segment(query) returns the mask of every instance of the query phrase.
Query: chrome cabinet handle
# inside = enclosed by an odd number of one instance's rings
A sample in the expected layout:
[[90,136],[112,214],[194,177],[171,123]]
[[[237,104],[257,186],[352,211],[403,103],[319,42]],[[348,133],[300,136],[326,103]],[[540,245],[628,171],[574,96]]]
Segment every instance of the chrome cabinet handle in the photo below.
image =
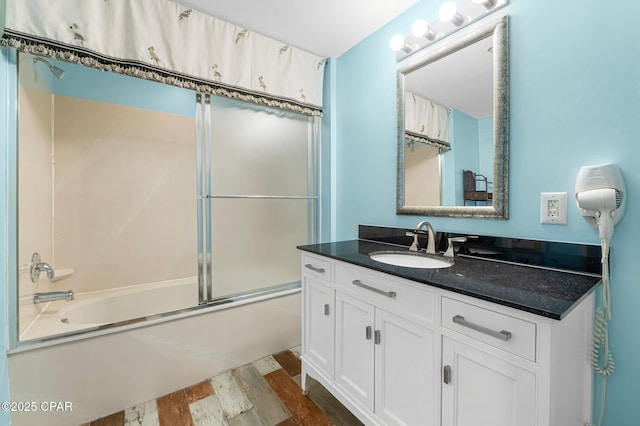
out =
[[390,298],[394,298],[397,296],[396,292],[392,291],[387,292],[370,286],[363,283],[359,280],[354,280],[353,279],[352,284],[357,286],[374,292],[388,297]]
[[375,330],[374,335],[374,343],[376,344],[380,344],[381,342],[381,334],[380,330]]
[[445,365],[443,369],[443,383],[445,384],[449,384],[451,380],[451,368],[449,365]]
[[329,315],[329,304],[325,304],[324,307],[324,315],[327,316]]
[[507,341],[511,339],[512,335],[510,332],[503,330],[499,331],[495,331],[480,325],[465,320],[464,316],[458,315],[453,316],[453,322],[465,327],[470,328],[474,330],[502,340]]
[[371,326],[367,326],[365,330],[365,336],[366,340],[371,340],[372,334],[372,328]]
[[318,273],[324,273],[325,271],[325,269],[323,268],[317,268],[312,265],[313,264],[305,264],[305,268],[306,268]]

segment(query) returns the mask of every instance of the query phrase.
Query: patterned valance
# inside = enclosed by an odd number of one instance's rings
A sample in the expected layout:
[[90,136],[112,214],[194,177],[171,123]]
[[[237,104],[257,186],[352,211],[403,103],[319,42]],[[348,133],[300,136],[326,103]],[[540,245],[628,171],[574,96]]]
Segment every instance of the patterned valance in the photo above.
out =
[[448,145],[449,137],[449,110],[439,104],[410,92],[406,92],[405,99],[405,131],[415,137],[419,137],[429,141],[436,141]]
[[2,43],[30,53],[188,88],[201,92],[241,99],[265,105],[276,106],[311,115],[321,114],[323,78],[325,59],[289,45],[166,0],[6,0],[6,19]]

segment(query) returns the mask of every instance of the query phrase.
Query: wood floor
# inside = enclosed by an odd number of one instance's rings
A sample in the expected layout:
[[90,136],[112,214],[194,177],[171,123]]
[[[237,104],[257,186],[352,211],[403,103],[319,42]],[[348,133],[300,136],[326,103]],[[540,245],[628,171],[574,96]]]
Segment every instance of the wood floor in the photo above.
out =
[[309,379],[309,395],[303,396],[300,387],[300,373],[299,346],[213,377],[200,383],[94,421],[84,426],[145,426],[149,425],[172,426],[208,425],[251,426],[337,425],[341,426],[362,425],[360,421],[356,418],[316,381]]

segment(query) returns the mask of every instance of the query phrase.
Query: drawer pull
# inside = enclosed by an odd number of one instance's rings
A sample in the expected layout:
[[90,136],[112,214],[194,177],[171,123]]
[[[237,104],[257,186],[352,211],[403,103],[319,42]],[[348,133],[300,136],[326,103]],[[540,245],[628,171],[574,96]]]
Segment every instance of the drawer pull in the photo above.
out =
[[451,380],[451,368],[449,365],[445,365],[443,369],[443,383],[446,384],[450,384]]
[[306,268],[318,273],[324,273],[325,271],[325,269],[323,268],[317,268],[312,265],[313,264],[305,264],[305,268]]
[[371,326],[367,326],[365,330],[365,334],[366,340],[371,340],[372,336],[372,328]]
[[329,304],[325,304],[324,307],[324,315],[327,316],[329,315],[329,308],[330,310]]
[[477,324],[467,321],[463,316],[459,315],[455,315],[453,318],[453,322],[462,326],[470,328],[474,330],[502,340],[507,341],[511,339],[512,335],[510,332],[503,330],[498,332]]
[[354,285],[374,292],[388,297],[391,298],[395,298],[397,294],[393,291],[389,291],[389,292],[378,289],[374,287],[372,287],[363,283],[359,280],[353,280],[352,283]]

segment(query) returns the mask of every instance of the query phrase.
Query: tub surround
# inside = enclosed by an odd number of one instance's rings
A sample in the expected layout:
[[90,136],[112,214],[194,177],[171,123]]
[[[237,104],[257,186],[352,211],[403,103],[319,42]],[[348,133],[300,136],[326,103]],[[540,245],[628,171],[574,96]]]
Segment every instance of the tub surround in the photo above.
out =
[[[381,263],[370,259],[369,254],[376,251],[407,249],[412,239],[404,247],[390,246],[390,242],[404,241],[404,230],[394,230],[390,228],[366,229],[361,228],[360,236],[373,236],[372,232],[376,233],[378,241],[364,239],[298,246],[300,250],[316,254],[424,284],[440,288],[557,320],[561,320],[590,293],[600,280],[600,276],[594,272],[587,273],[570,269],[568,264],[564,264],[566,270],[542,268],[485,259],[473,256],[461,255],[456,256],[454,265],[448,268],[436,269],[423,269],[400,267]],[[567,244],[568,249],[593,254],[581,263],[590,266],[594,252],[599,252],[599,247]],[[536,246],[533,241],[527,240],[530,246]],[[540,247],[546,244],[536,244]]]

